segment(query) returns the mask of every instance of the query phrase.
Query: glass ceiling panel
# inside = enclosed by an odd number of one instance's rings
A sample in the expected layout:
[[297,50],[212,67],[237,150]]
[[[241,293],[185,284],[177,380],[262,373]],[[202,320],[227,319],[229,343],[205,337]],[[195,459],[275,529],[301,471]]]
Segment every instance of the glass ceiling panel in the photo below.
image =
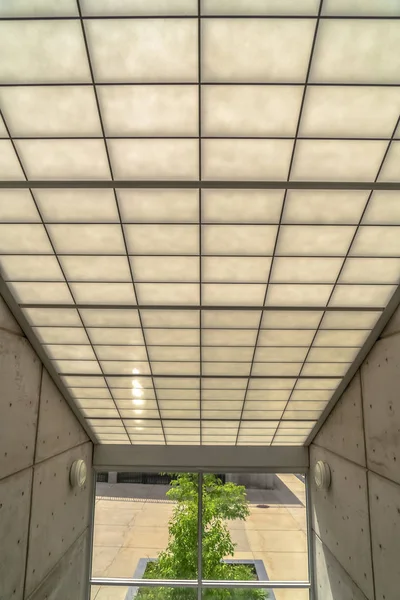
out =
[[[44,181],[48,188],[18,189],[11,183],[0,191],[0,274],[100,443],[155,444],[217,444],[222,438],[226,445],[302,445],[365,343],[400,282],[400,190],[372,190],[374,182],[400,184],[400,89],[400,7],[396,0],[230,0],[58,0],[18,0],[0,3],[0,56],[13,58],[0,63],[0,178],[6,182]],[[79,181],[104,183],[125,179],[142,188],[85,188]],[[348,185],[348,189],[307,189],[306,181]],[[292,183],[299,189],[263,189],[270,181]],[[367,189],[350,189],[365,181]]]

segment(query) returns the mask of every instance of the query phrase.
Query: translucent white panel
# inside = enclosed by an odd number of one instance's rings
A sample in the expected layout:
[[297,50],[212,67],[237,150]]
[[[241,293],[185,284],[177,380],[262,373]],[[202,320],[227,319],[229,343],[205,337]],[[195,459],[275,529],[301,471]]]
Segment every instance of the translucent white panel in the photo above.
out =
[[212,390],[202,389],[202,401],[204,402],[208,400],[223,400],[229,402],[234,401],[232,400],[242,401],[244,400],[245,390],[234,390],[230,389],[226,390]]
[[0,221],[4,223],[9,222],[36,222],[40,223],[40,217],[34,203],[29,190],[8,189],[0,190]]
[[245,404],[245,410],[248,411],[281,411],[281,412],[285,409],[286,405],[286,401],[261,401],[259,400],[255,401],[247,400]]
[[159,418],[159,411],[157,410],[131,409],[133,410],[126,409],[122,409],[120,410],[122,418],[131,418],[135,419],[142,418]]
[[[128,437],[126,434],[106,433],[102,434],[100,433],[96,433],[96,437],[98,437],[100,443],[108,442],[114,444],[119,443],[123,443],[124,441],[128,441]],[[100,414],[93,415],[93,412],[85,410],[84,414],[89,416],[100,416],[104,413],[101,411],[93,411]],[[117,412],[113,411],[109,416],[118,416]]]
[[99,93],[106,136],[152,135],[161,137],[171,135],[175,136],[198,135],[198,91],[197,86],[144,86],[101,86],[97,88]]
[[185,375],[199,375],[200,371],[200,367],[198,362],[156,362],[152,361],[152,370],[155,375],[161,375],[170,374],[175,375],[180,374]]
[[57,281],[65,281],[55,257],[47,255],[19,256],[18,255],[0,256],[0,268],[4,279],[12,281],[44,281],[48,280]]
[[379,176],[379,180],[388,181],[400,181],[400,142],[395,142],[391,144],[391,145],[381,172]]
[[111,283],[71,283],[70,286],[76,302],[79,304],[124,304],[128,305],[132,304],[136,304],[136,300],[134,290],[131,283]]
[[207,19],[202,25],[202,44],[203,52],[202,73],[203,81],[217,82],[221,81],[256,82],[301,82],[305,80],[315,25],[314,20],[256,19]]
[[340,377],[344,376],[347,371],[351,365],[351,363],[306,363],[302,370],[302,376],[315,376]]
[[47,237],[45,229],[42,225],[37,225],[19,224],[15,225],[7,224],[0,224],[0,253],[5,254],[21,253],[38,254],[52,254],[52,249]]
[[257,330],[235,330],[216,329],[212,330],[202,330],[202,342],[203,346],[254,346],[257,334]]
[[317,334],[313,344],[315,346],[344,346],[361,347],[364,343],[370,332],[369,330],[327,330],[323,331],[319,331]]
[[252,400],[257,401],[261,400],[268,401],[287,401],[291,393],[289,389],[285,390],[248,390],[246,396],[246,401]]
[[197,225],[125,225],[124,228],[126,236],[128,248],[128,253],[133,254],[197,254],[199,246],[199,230]]
[[362,221],[363,224],[400,224],[400,192],[396,191],[385,191],[374,191],[370,200]]
[[[278,425],[278,423],[270,420],[279,419],[281,418],[282,411],[249,411],[245,410],[243,414],[244,424],[245,426],[260,427],[261,424],[258,420],[261,419],[265,421],[265,426],[267,430],[270,424],[273,429]],[[250,422],[255,419],[257,419],[257,423],[252,423]],[[267,421],[269,420],[272,422]]]
[[307,379],[303,378],[298,380],[296,384],[296,390],[329,390],[334,391],[338,387],[339,383],[339,379],[320,379],[316,380],[312,379]]
[[66,223],[71,222],[99,222],[119,222],[118,212],[113,191],[114,190],[100,189],[40,189],[35,191],[35,197],[45,222],[62,222]]
[[92,426],[92,431],[97,435],[98,433],[101,437],[102,432],[104,434],[110,433],[111,434],[118,434],[118,433],[122,434],[126,431],[122,425],[121,426],[117,426],[113,427],[114,426],[108,427],[97,427],[93,428]]
[[[116,399],[120,400],[120,399],[129,401],[132,405],[134,400],[136,399],[132,391],[139,388],[111,388],[113,397]],[[155,394],[153,389],[144,388],[140,390],[143,395],[139,398],[145,401],[155,399]],[[146,402],[146,407],[149,408],[148,402]]]
[[343,262],[343,258],[313,258],[309,257],[305,258],[296,258],[292,257],[288,258],[280,258],[275,258],[271,281],[277,283],[306,283],[310,282],[317,283],[334,283],[338,275]]
[[59,309],[37,308],[24,308],[23,312],[29,323],[33,326],[43,326],[58,325],[62,324],[64,327],[71,326],[81,327],[81,322],[77,311],[73,309]]
[[[119,416],[117,411],[114,407],[113,409],[82,409],[81,411],[84,416],[93,418],[97,417],[101,417],[116,418]],[[117,442],[115,441],[126,438],[119,434],[104,434],[101,438],[111,440],[115,443]],[[99,437],[99,434],[96,435]]]
[[198,281],[200,268],[198,257],[187,257],[183,256],[175,257],[168,256],[168,257],[137,256],[135,257],[130,257],[134,278],[136,282],[152,282],[156,281],[163,282]]
[[137,345],[143,345],[144,343],[141,329],[117,328],[109,328],[89,328],[88,333],[93,344],[101,344],[110,345],[114,344]]
[[196,361],[200,360],[200,351],[199,347],[177,346],[167,346],[155,347],[151,346],[148,348],[150,360],[155,361]]
[[71,376],[64,376],[61,378],[63,382],[67,387],[74,386],[80,386],[90,388],[100,388],[106,385],[105,381],[103,377],[93,377],[87,378],[89,377]]
[[367,311],[369,312],[357,311],[337,311],[333,312],[327,312],[324,317],[321,324],[321,329],[372,329],[375,324],[381,315],[381,312]]
[[106,82],[196,82],[198,68],[197,45],[197,19],[131,19],[117,20],[90,20],[86,22],[86,30],[90,47],[95,76],[97,83]]
[[260,361],[275,362],[299,362],[304,360],[307,354],[308,347],[258,347],[255,356],[255,361],[260,362]]
[[57,4],[51,0],[2,0],[0,7],[0,15],[6,17],[35,17],[42,16],[46,17],[53,16],[76,16],[78,13],[77,8],[73,0],[58,0]]
[[383,227],[375,226],[370,226],[366,227],[360,227],[351,249],[351,255],[356,256],[400,256],[400,227],[393,227],[387,226]]
[[276,237],[277,227],[273,225],[270,226],[266,225],[207,225],[203,227],[203,240],[202,251],[204,254],[237,255],[272,255]]
[[[307,90],[306,100],[302,115],[300,131],[300,136],[343,137],[385,137],[390,138],[396,121],[400,112],[400,92],[399,88],[371,87],[360,86],[350,87],[310,86]],[[373,120],[370,115],[374,115]]]
[[258,346],[309,346],[313,339],[316,330],[288,330],[261,330],[259,334],[258,341]]
[[198,190],[193,189],[177,189],[173,190],[165,189],[122,189],[117,192],[123,222],[158,222],[156,223],[165,222],[197,222],[199,217]]
[[133,380],[132,375],[125,377],[111,377],[107,378],[107,383],[112,389],[116,388],[121,389],[127,389],[132,390],[133,381],[144,390],[152,390],[153,388],[152,379],[147,377],[139,377],[135,372]]
[[241,437],[240,435],[237,445],[242,445],[246,446],[249,445],[254,446],[252,445],[265,446],[271,446],[272,436],[266,437],[267,438],[262,438],[261,442],[259,438],[247,437]]
[[240,417],[240,410],[235,411],[231,411],[225,410],[226,411],[210,410],[206,410],[202,411],[202,417],[208,419],[206,418],[213,419],[239,419]]
[[327,140],[299,140],[296,146],[296,150],[291,177],[294,180],[325,181],[373,181],[376,176],[387,146],[387,141]]
[[199,410],[199,401],[189,401],[185,399],[181,399],[177,401],[171,400],[160,400],[159,403],[162,413],[166,410],[179,410],[183,409],[188,410]]
[[235,139],[230,140],[218,139],[204,139],[202,143],[202,174],[204,179],[217,180],[240,180],[244,179],[253,180],[284,180],[287,176],[293,144],[291,140],[277,140]]
[[251,361],[253,354],[253,347],[245,347],[203,347],[202,352],[202,357],[204,361]]
[[310,76],[310,81],[341,83],[397,83],[400,66],[400,57],[397,51],[400,41],[400,25],[398,21],[382,20],[323,20],[320,24]]
[[185,329],[146,329],[145,333],[147,344],[151,345],[199,345],[200,341],[199,330]]
[[140,322],[137,310],[131,309],[81,309],[80,313],[86,326],[89,327],[140,327]]
[[6,128],[4,124],[3,118],[0,118],[0,137],[8,137],[8,133]]
[[250,380],[248,390],[271,389],[279,390],[282,389],[287,390],[291,390],[295,383],[296,383],[296,379],[290,379],[287,378],[283,379],[260,379]]
[[282,221],[286,223],[345,224],[353,223],[357,224],[359,221],[368,198],[369,192],[353,190],[346,191],[324,190],[315,191],[309,190],[289,190],[286,197],[285,208]]
[[320,362],[318,363],[327,362],[335,362],[339,363],[348,362],[352,362],[359,352],[360,348],[342,348],[336,347],[334,348],[312,348],[309,353],[307,359],[308,363]]
[[146,361],[147,357],[146,348],[143,346],[125,346],[120,345],[116,346],[95,346],[96,356],[101,360],[121,360]]
[[65,283],[43,282],[18,282],[14,283],[9,283],[8,286],[13,295],[16,299],[18,303],[25,303],[72,304],[73,301],[67,285]]
[[29,21],[4,21],[0,23],[0,56],[12,56],[12,60],[2,60],[0,67],[0,82],[16,83],[21,82],[27,83],[68,82],[90,82],[90,74],[81,27],[79,21],[67,20],[53,21],[27,20]]
[[[63,345],[49,345],[43,346],[48,356],[53,359],[87,360],[96,361],[96,356],[95,356],[91,346],[87,345]],[[100,396],[95,395],[91,397],[100,398]]]
[[67,280],[78,281],[96,281],[131,282],[131,277],[127,257],[113,256],[61,256],[60,260]]
[[101,370],[99,365],[97,361],[89,361],[67,360],[57,360],[52,361],[58,373],[72,373],[79,374],[83,373],[88,374],[101,374]]
[[181,400],[181,399],[190,400],[200,400],[200,390],[196,389],[157,389],[157,396],[159,400],[172,400],[176,399]]
[[138,295],[138,300],[140,304],[149,305],[195,305],[199,304],[199,298],[200,286],[197,284],[192,284],[146,283],[136,284],[136,291]]
[[301,362],[297,363],[279,363],[275,362],[273,363],[255,362],[253,366],[251,374],[255,376],[297,376],[299,375],[302,364]]
[[327,401],[331,398],[332,394],[332,390],[294,390],[291,396],[291,400],[295,401],[299,400],[314,401],[314,400],[321,401]]
[[203,258],[202,263],[202,280],[212,282],[267,282],[271,263],[271,258],[250,257],[220,257],[213,257]]
[[282,255],[306,255],[313,256],[320,255],[324,256],[339,255],[345,255],[348,250],[351,241],[355,231],[355,227],[347,226],[317,226],[298,225],[294,226],[282,226],[279,235],[277,249],[277,254]]
[[102,15],[142,15],[146,16],[151,15],[159,16],[162,15],[197,15],[197,0],[81,0],[82,10],[84,14],[101,16]]
[[[0,89],[0,97],[3,113],[11,132],[14,137],[51,137],[75,136],[79,137],[101,136],[101,128],[94,93],[92,87],[64,86],[35,87],[29,86],[27,87],[9,87]],[[82,115],[86,116],[82,120]]]
[[108,225],[102,224],[98,225],[80,224],[77,225],[63,224],[48,225],[48,230],[55,246],[56,252],[62,254],[97,254],[104,255],[125,254],[125,248],[120,225]]
[[[283,416],[283,420],[289,420],[293,419],[306,420],[313,419],[317,420],[322,413],[322,410],[312,411],[294,411],[286,410]],[[284,445],[289,444],[287,441]],[[302,443],[298,445],[303,445]]]
[[249,362],[203,362],[202,365],[202,373],[207,376],[220,375],[224,375],[249,376],[251,368],[251,363]]
[[325,15],[336,15],[357,16],[361,15],[370,16],[395,16],[400,14],[400,6],[397,0],[386,0],[383,2],[380,0],[326,0],[322,12]]
[[371,285],[337,285],[330,301],[331,306],[344,306],[369,307],[367,306],[385,307],[398,286],[384,285],[379,285],[375,286]]
[[264,311],[261,327],[264,329],[312,329],[317,327],[323,315],[323,312],[309,311],[268,311]]
[[[7,140],[0,140],[0,177],[5,180],[20,180],[24,179],[24,176],[11,142]],[[1,30],[1,22],[0,24],[0,32]],[[1,41],[0,46],[1,48]],[[1,66],[0,71],[1,73]]]
[[273,306],[325,306],[328,300],[332,289],[332,285],[315,285],[311,284],[307,285],[271,284],[268,289],[266,305]]
[[300,86],[219,86],[204,86],[202,90],[202,135],[219,136],[294,136],[295,134],[303,91]]
[[200,324],[200,312],[193,310],[186,310],[182,311],[176,310],[151,310],[141,309],[141,318],[144,327],[158,327],[175,328],[173,327],[181,328],[198,328]]
[[266,285],[256,284],[250,284],[246,285],[242,284],[203,284],[202,289],[202,299],[203,305],[247,306],[258,306],[263,305]]
[[247,379],[237,379],[239,378],[231,379],[227,379],[223,380],[210,378],[202,381],[202,389],[236,389],[245,390],[247,385]]
[[69,391],[72,396],[76,398],[95,398],[99,399],[102,398],[107,399],[111,399],[111,396],[109,392],[106,388],[102,389],[96,388],[74,387],[76,388],[69,388]]
[[232,222],[245,223],[252,222],[259,223],[265,222],[279,223],[283,197],[283,191],[279,190],[210,190],[204,189],[202,192],[202,218],[203,222]]
[[42,180],[72,179],[83,180],[102,179],[100,180],[111,179],[103,140],[86,139],[42,140],[35,140],[20,140],[15,142],[20,156],[26,170],[28,178]]
[[363,259],[349,258],[346,261],[339,280],[340,283],[394,283],[398,283],[400,278],[400,259],[368,258]]
[[127,361],[101,361],[100,363],[104,374],[132,374],[132,371],[139,372],[138,374],[149,374],[150,372],[149,366],[147,362]]
[[251,329],[258,328],[261,316],[261,312],[256,310],[249,311],[243,310],[238,311],[230,310],[204,310],[202,313],[202,328],[224,328],[247,329]]
[[221,15],[302,15],[316,15],[318,11],[318,0],[202,0],[202,15]]
[[273,445],[284,445],[288,443],[290,443],[296,445],[303,445],[307,438],[307,435],[299,436],[281,435],[277,435],[274,440]]

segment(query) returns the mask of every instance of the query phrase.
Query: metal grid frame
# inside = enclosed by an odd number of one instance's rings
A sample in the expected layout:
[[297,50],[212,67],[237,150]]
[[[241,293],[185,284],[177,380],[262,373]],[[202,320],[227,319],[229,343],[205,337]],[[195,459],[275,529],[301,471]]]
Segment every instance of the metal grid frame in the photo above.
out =
[[[341,384],[337,389],[343,389],[343,384],[347,379],[347,374],[343,379],[342,375],[303,375],[303,371],[314,342],[321,328],[322,322],[327,313],[343,310],[348,313],[357,311],[381,313],[380,324],[386,319],[389,310],[382,301],[379,306],[319,306],[264,306],[271,285],[289,283],[273,279],[272,275],[275,258],[282,256],[288,258],[302,255],[277,254],[278,240],[282,226],[288,228],[299,225],[307,227],[330,225],[330,223],[288,223],[283,219],[288,190],[368,190],[368,197],[358,221],[353,223],[334,223],[335,227],[350,227],[354,229],[350,243],[346,253],[328,256],[341,260],[341,266],[333,282],[318,282],[331,288],[326,304],[328,304],[340,279],[346,260],[349,256],[356,236],[361,224],[365,228],[371,225],[362,223],[362,219],[374,191],[383,190],[400,190],[399,182],[378,181],[379,175],[393,141],[400,145],[399,118],[391,136],[385,135],[378,137],[357,137],[313,136],[301,135],[301,125],[308,89],[320,87],[387,88],[398,87],[398,83],[367,83],[310,81],[310,76],[320,23],[336,20],[379,21],[399,21],[400,15],[327,15],[322,0],[315,3],[315,14],[298,15],[294,14],[274,15],[240,14],[231,15],[221,14],[204,14],[205,8],[202,0],[193,3],[193,14],[179,15],[91,15],[86,11],[82,1],[76,0],[76,14],[68,16],[20,16],[0,17],[0,23],[24,21],[68,21],[79,23],[84,45],[84,50],[90,75],[89,80],[63,83],[53,82],[17,82],[0,84],[0,89],[10,87],[64,87],[71,86],[92,88],[100,127],[100,135],[30,136],[12,135],[3,116],[6,133],[1,139],[11,142],[24,175],[24,181],[0,181],[0,189],[28,189],[40,217],[40,222],[45,231],[61,273],[75,304],[57,304],[20,302],[21,310],[41,307],[49,309],[74,308],[79,316],[80,322],[89,342],[81,345],[90,347],[96,360],[87,360],[87,362],[98,362],[100,370],[100,376],[104,378],[105,384],[119,416],[119,422],[123,424],[128,439],[133,442],[126,425],[133,417],[121,418],[121,411],[112,391],[112,382],[114,378],[127,376],[117,369],[113,370],[112,365],[117,363],[118,359],[106,358],[99,360],[98,353],[102,346],[107,346],[111,343],[93,343],[88,331],[92,327],[86,324],[81,311],[88,308],[99,309],[131,309],[137,311],[144,344],[139,345],[144,348],[149,372],[140,376],[151,382],[157,409],[158,417],[145,418],[147,422],[156,421],[160,423],[165,444],[168,440],[163,425],[170,420],[187,421],[192,418],[163,417],[157,391],[158,387],[155,383],[155,378],[160,377],[164,379],[173,378],[177,380],[187,378],[199,383],[199,418],[192,417],[199,422],[200,445],[202,441],[203,412],[202,389],[203,383],[210,379],[220,380],[229,379],[246,381],[236,436],[237,445],[243,423],[251,418],[244,419],[244,415],[250,383],[257,380],[282,379],[301,381],[302,379],[315,380],[328,378]],[[62,262],[64,256],[74,256],[74,253],[61,253],[57,255],[49,230],[53,224],[61,222],[45,219],[40,210],[40,206],[34,197],[38,189],[108,189],[112,190],[119,222],[109,222],[101,221],[102,225],[117,224],[121,233],[125,253],[112,255],[127,257],[130,277],[126,280],[116,279],[114,283],[126,283],[131,285],[134,295],[138,300],[137,287],[143,284],[162,284],[160,280],[135,276],[130,257],[148,256],[149,255],[130,251],[124,225],[142,224],[142,222],[122,218],[119,198],[117,193],[119,189],[198,189],[198,220],[192,222],[198,226],[198,252],[194,254],[179,253],[179,257],[190,256],[199,258],[199,279],[181,281],[169,279],[164,282],[170,284],[199,284],[199,303],[195,305],[149,305],[142,303],[132,305],[98,304],[88,304],[75,302],[75,297],[73,292],[74,284],[82,282],[95,284],[96,280],[66,278]],[[202,23],[220,19],[229,21],[239,19],[260,20],[302,21],[307,20],[314,25],[311,48],[307,57],[307,67],[305,79],[297,82],[260,81],[262,76],[253,81],[218,81],[218,77],[203,77],[202,68],[202,41],[203,32]],[[175,77],[170,81],[127,81],[121,82],[99,81],[93,63],[91,53],[95,51],[86,26],[89,21],[157,20],[164,19],[190,20],[197,25],[197,77],[181,83]],[[211,85],[226,86],[261,86],[302,87],[300,108],[297,116],[297,123],[294,135],[203,135],[202,110],[203,95],[201,91]],[[198,135],[108,135],[101,106],[98,88],[104,86],[142,86],[140,85],[169,86],[179,85],[197,87],[198,117]],[[198,140],[198,179],[187,181],[121,181],[115,178],[109,148],[109,139],[165,139]],[[203,263],[205,258],[220,256],[220,254],[203,254],[203,229],[209,225],[234,226],[238,228],[242,226],[272,225],[276,227],[273,249],[269,254],[242,254],[249,258],[261,257],[272,258],[266,281],[260,282],[240,280],[240,282],[223,281],[204,276]],[[388,142],[381,163],[374,181],[370,182],[291,181],[291,177],[297,143],[301,140],[322,140],[363,141]],[[202,167],[203,157],[202,153],[203,149],[202,141],[207,139],[236,140],[288,140],[293,142],[286,180],[282,181],[218,181],[204,180]],[[74,140],[87,139],[103,141],[110,176],[110,180],[98,181],[33,181],[28,179],[18,148],[18,140],[36,140],[34,139],[53,140]],[[208,374],[212,371],[204,371],[204,366],[211,364],[225,363],[229,359],[203,360],[203,352],[208,348],[218,348],[217,343],[204,343],[202,332],[212,328],[205,327],[204,318],[207,310],[222,311],[259,311],[258,327],[252,328],[256,333],[255,343],[249,346],[224,344],[230,348],[253,349],[251,360],[229,360],[232,366],[248,365],[249,370],[247,375]],[[151,360],[152,349],[162,348],[165,344],[150,344],[146,338],[146,332],[152,328],[143,326],[142,314],[143,310],[183,310],[199,311],[199,344],[194,346],[199,348],[199,360],[175,360],[159,359]],[[246,222],[240,223],[224,221],[223,223],[203,219],[203,208],[202,191],[211,189],[262,190],[280,189],[284,191],[278,221]],[[278,348],[308,348],[302,360],[262,360],[256,357],[257,350],[265,346],[259,343],[260,332],[266,329],[271,331],[275,328],[262,326],[263,317],[268,310],[283,311],[307,311],[320,312],[321,316],[318,325],[309,329],[315,329],[312,341],[307,344],[295,346],[275,344]],[[264,302],[263,306],[225,305],[212,306],[204,302],[202,286],[216,283],[221,286],[233,284],[244,286],[265,285]],[[258,375],[253,373],[255,363],[274,365],[274,361],[282,365],[299,365],[299,372],[294,375]],[[153,370],[153,362],[159,365],[163,363],[178,364],[191,363],[200,365],[197,374],[171,374]],[[348,350],[360,348],[360,352],[353,365],[357,364],[361,355],[379,330],[380,325],[377,323],[364,347],[356,346],[345,346]],[[61,383],[61,378],[77,376],[88,379],[95,376],[88,373],[61,372],[61,377],[57,376]],[[285,402],[285,408],[282,412],[280,422],[283,417],[285,410],[289,407],[296,384],[293,384],[288,398]],[[44,343],[40,349],[46,349],[48,345],[57,346],[73,346],[73,343]],[[296,284],[306,286],[319,285],[317,281],[296,281]],[[326,360],[333,365],[351,364],[340,358],[336,361]],[[395,288],[393,283],[376,283],[382,291],[385,286]],[[6,283],[18,283],[26,280],[7,278]],[[49,279],[44,280],[36,278],[34,283],[52,283]],[[325,258],[327,254],[312,254],[312,258]],[[173,224],[178,221],[171,220],[158,223],[164,225]],[[236,257],[240,254],[224,254],[223,258]],[[178,255],[166,253],[152,256],[161,256],[165,257]],[[400,258],[400,256],[386,254],[385,258]],[[275,429],[271,443],[273,443],[279,430]],[[14,256],[24,256],[29,254],[13,252]],[[354,284],[339,282],[344,287]],[[370,283],[357,283],[360,288]],[[96,224],[95,220],[90,223],[86,220],[85,225]],[[389,222],[378,226],[385,227],[390,226]],[[103,368],[102,360],[107,362],[108,366]],[[178,224],[183,226],[192,224],[188,222]],[[112,343],[115,347],[127,345]],[[271,418],[259,421],[277,421]],[[309,418],[308,423],[316,422],[316,420]],[[101,420],[109,417],[92,417]],[[318,348],[330,348],[318,344]],[[204,417],[208,422],[215,419]],[[156,221],[151,221],[151,225],[157,225]],[[106,282],[112,285],[113,279]],[[105,283],[102,279],[96,283]],[[234,330],[234,326],[225,329]],[[273,347],[273,343],[264,347]],[[50,367],[54,364],[48,360]],[[192,347],[191,343],[184,346]],[[329,331],[324,326],[323,331]],[[218,373],[224,373],[220,368]],[[338,397],[336,391],[333,397]],[[9,226],[14,223],[9,221]],[[86,359],[81,359],[83,364]],[[57,360],[67,360],[63,358]]]

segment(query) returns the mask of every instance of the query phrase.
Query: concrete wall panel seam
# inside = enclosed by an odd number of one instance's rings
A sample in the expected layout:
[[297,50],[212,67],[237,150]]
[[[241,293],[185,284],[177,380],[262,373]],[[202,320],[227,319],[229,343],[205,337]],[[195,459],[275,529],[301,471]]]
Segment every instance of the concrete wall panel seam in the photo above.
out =
[[41,373],[39,390],[38,409],[38,418],[36,423],[36,427],[34,447],[33,463],[30,494],[28,525],[27,531],[28,533],[27,538],[27,542],[25,560],[24,578],[23,589],[23,598],[25,598],[26,582],[28,560],[30,537],[31,524],[32,510],[33,492],[34,486],[34,469],[36,453],[36,449],[38,432],[38,422],[40,410],[40,403],[42,387],[43,379],[43,363],[41,366]]

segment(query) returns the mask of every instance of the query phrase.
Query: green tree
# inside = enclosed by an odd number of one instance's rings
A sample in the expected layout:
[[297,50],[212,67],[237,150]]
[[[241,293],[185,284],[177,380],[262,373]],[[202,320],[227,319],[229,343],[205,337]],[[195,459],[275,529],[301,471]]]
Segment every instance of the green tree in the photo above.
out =
[[[222,559],[226,556],[234,554],[235,546],[227,526],[227,521],[236,519],[245,520],[250,513],[244,487],[231,483],[223,483],[216,475],[206,474],[203,478],[203,511],[202,515],[203,565],[203,578],[214,580],[250,580],[256,578],[249,565],[224,563]],[[148,564],[144,577],[158,579],[196,579],[198,575],[198,475],[186,474],[175,474],[167,494],[168,498],[176,502],[169,525],[169,539],[167,548],[158,555],[157,561]],[[213,600],[263,600],[269,596],[265,590],[255,589],[229,589],[215,588],[203,590],[203,598]],[[147,600],[192,600],[197,597],[197,591],[189,588],[141,588],[139,595]]]

